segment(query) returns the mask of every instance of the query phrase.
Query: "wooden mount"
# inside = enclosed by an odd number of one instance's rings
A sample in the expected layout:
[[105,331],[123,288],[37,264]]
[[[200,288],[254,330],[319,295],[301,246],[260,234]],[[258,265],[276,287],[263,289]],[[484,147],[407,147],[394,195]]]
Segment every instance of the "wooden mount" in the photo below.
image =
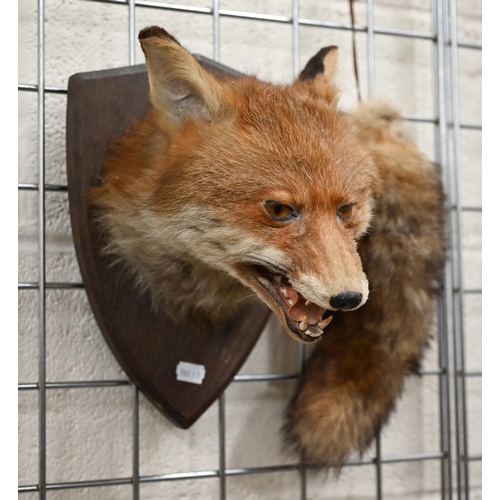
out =
[[[70,77],[68,85],[67,124],[67,168],[70,211],[74,243],[84,285],[91,307],[101,331],[118,362],[133,382],[150,401],[168,418],[182,428],[189,428],[219,396],[231,381],[251,351],[267,322],[270,311],[261,301],[251,304],[229,323],[215,327],[208,325],[198,329],[176,325],[165,313],[153,310],[149,293],[139,291],[133,279],[120,265],[114,264],[102,252],[107,237],[96,223],[96,211],[87,201],[86,196],[90,189],[98,185],[108,147],[128,130],[134,122],[144,116],[149,106],[149,85],[145,64],[129,67],[76,74]],[[207,372],[201,385],[178,381],[176,375],[176,366],[182,361],[203,365]],[[238,72],[200,56],[195,56],[204,67],[216,75],[241,76]]]

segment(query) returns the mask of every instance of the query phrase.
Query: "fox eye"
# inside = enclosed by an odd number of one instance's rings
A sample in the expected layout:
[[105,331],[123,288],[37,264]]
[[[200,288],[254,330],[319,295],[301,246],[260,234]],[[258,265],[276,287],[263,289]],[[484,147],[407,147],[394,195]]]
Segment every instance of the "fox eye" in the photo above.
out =
[[353,205],[343,205],[337,210],[337,214],[342,220],[346,221],[350,219],[352,215],[353,211]]
[[281,221],[286,221],[298,217],[298,214],[295,208],[291,206],[274,201],[269,200],[264,202],[264,206],[267,212],[274,220]]

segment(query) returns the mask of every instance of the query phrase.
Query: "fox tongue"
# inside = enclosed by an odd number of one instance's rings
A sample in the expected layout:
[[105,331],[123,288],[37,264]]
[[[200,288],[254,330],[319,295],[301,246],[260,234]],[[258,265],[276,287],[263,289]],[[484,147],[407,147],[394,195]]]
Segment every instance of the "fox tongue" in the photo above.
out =
[[301,322],[305,317],[307,320],[309,325],[314,325],[320,322],[324,313],[324,309],[321,307],[311,302],[307,306],[304,298],[300,296],[297,291],[290,287],[286,287],[288,299],[292,302],[288,311],[288,315],[293,321]]

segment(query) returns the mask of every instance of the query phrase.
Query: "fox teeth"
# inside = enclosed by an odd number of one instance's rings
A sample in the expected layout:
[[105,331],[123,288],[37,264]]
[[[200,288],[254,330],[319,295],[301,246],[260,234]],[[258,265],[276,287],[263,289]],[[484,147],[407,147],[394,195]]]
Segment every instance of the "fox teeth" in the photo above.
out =
[[309,329],[308,328],[305,332],[305,334],[311,337],[318,337],[322,335],[323,334],[323,330],[320,328],[316,328],[314,332]]
[[279,286],[280,284],[281,286],[282,279],[283,278],[279,275],[277,275],[275,276],[275,280]]
[[306,331],[309,325],[307,320],[305,317],[301,322],[299,326],[300,330],[302,331]]
[[334,316],[331,316],[318,323],[318,327],[322,329],[323,329],[332,321],[333,317]]
[[287,292],[286,288],[281,287],[280,290],[281,292],[285,298],[289,298],[288,292]]
[[305,306],[309,306],[311,303],[311,302],[308,298],[305,303]]
[[290,304],[292,306],[293,305],[293,301],[290,299],[288,299],[289,306]]

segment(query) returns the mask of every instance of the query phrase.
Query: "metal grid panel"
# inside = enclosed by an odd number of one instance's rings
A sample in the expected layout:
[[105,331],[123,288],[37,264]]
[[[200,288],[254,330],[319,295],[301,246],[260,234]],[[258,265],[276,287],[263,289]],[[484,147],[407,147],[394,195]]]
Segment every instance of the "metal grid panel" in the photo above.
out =
[[[381,452],[381,439],[377,436],[374,456],[349,462],[346,466],[372,466],[376,472],[376,499],[383,499],[383,464],[417,461],[439,460],[441,465],[441,498],[469,498],[469,464],[483,457],[468,454],[467,378],[482,376],[481,371],[467,371],[465,359],[464,301],[465,295],[481,295],[481,288],[465,288],[463,274],[463,214],[469,212],[481,212],[481,206],[464,205],[461,197],[460,130],[481,130],[480,123],[464,123],[460,121],[458,50],[481,51],[481,45],[459,41],[457,37],[457,0],[431,0],[433,30],[429,33],[377,28],[374,24],[374,0],[366,0],[366,25],[354,25],[300,18],[300,0],[292,0],[292,16],[270,15],[221,9],[218,0],[213,0],[213,8],[169,4],[145,0],[92,0],[128,7],[129,63],[135,64],[136,23],[135,16],[137,8],[171,10],[207,15],[213,18],[213,59],[220,61],[221,17],[228,17],[270,22],[269,30],[276,23],[292,25],[293,74],[298,75],[300,68],[300,26],[311,26],[334,30],[350,30],[367,35],[367,69],[368,95],[374,95],[376,65],[375,36],[429,40],[433,43],[435,112],[433,116],[405,115],[405,120],[434,124],[436,143],[435,159],[441,166],[447,195],[450,235],[449,263],[445,273],[445,293],[440,305],[438,324],[439,367],[423,370],[421,375],[438,377],[440,401],[440,450],[432,453],[385,457]],[[221,396],[218,403],[219,441],[219,469],[145,476],[140,474],[139,451],[139,391],[126,380],[72,381],[47,382],[46,369],[46,290],[84,288],[81,282],[46,282],[46,192],[67,192],[67,185],[45,184],[46,139],[45,120],[45,103],[49,94],[66,94],[66,88],[45,85],[45,1],[38,0],[38,79],[36,83],[19,83],[19,92],[37,92],[38,183],[18,183],[18,190],[35,191],[38,197],[38,282],[19,282],[19,290],[38,290],[38,382],[23,382],[19,384],[19,391],[38,391],[39,453],[39,484],[19,485],[18,492],[39,492],[39,499],[45,499],[47,491],[128,484],[132,486],[134,500],[140,499],[140,483],[179,481],[187,479],[219,478],[221,500],[227,498],[226,481],[229,476],[260,474],[281,471],[298,471],[300,478],[300,498],[307,499],[307,470],[303,464],[297,464],[231,469],[226,466],[226,421],[225,395]],[[132,468],[130,477],[47,484],[46,455],[46,410],[47,390],[85,388],[115,387],[131,386],[132,412],[131,418]],[[298,374],[236,375],[235,383],[289,380],[298,377],[303,368],[305,356],[304,346],[300,345]]]

